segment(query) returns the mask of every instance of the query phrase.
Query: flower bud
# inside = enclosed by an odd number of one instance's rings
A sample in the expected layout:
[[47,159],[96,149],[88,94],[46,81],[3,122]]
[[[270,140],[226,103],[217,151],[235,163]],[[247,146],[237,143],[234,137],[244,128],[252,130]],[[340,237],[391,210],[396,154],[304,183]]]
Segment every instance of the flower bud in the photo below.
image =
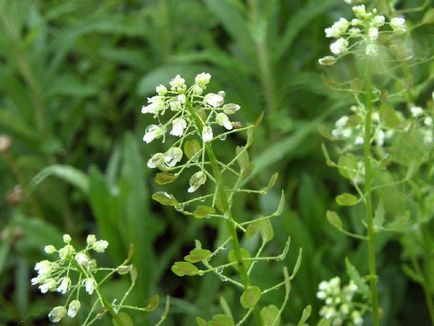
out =
[[85,253],[81,252],[80,252],[75,255],[75,259],[79,265],[85,266],[89,262],[89,258]]
[[190,193],[191,193],[197,190],[201,185],[205,184],[206,180],[206,174],[202,171],[198,171],[192,175],[189,181],[190,188],[189,186],[188,191]]
[[93,234],[89,234],[86,239],[86,242],[88,246],[92,246],[96,241],[96,236]]
[[49,320],[54,323],[56,323],[63,319],[66,314],[66,308],[62,306],[58,306],[54,308],[53,308],[48,315]]
[[5,135],[0,135],[0,154],[8,152],[12,144],[12,140],[9,136]]
[[64,244],[65,243],[69,244],[71,240],[71,236],[69,234],[64,234],[63,237]]
[[105,240],[99,240],[95,242],[92,247],[95,251],[99,253],[103,253],[106,249],[108,246],[108,242]]
[[211,126],[205,126],[202,131],[202,138],[203,142],[208,142],[212,141],[213,137],[213,132]]
[[67,313],[70,318],[74,318],[79,310],[81,306],[81,305],[80,301],[76,300],[72,300],[74,301],[71,301],[68,307],[68,309]]

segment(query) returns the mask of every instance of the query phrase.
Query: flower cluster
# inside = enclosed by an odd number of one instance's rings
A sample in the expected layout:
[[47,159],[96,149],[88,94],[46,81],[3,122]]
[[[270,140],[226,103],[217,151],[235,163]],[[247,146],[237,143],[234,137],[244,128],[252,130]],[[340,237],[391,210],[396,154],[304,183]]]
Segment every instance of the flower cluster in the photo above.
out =
[[317,293],[317,298],[325,302],[325,304],[318,313],[324,318],[331,321],[331,325],[336,326],[343,325],[346,321],[345,325],[363,325],[363,315],[366,309],[357,309],[357,305],[353,302],[353,298],[358,289],[357,285],[352,281],[348,284],[342,287],[341,286],[341,281],[339,277],[335,277],[327,281],[322,281],[319,285],[319,289]]
[[[326,37],[335,39],[330,45],[330,50],[334,56],[327,56],[319,59],[319,63],[323,65],[333,65],[341,57],[351,52],[352,48],[362,45],[365,50],[365,54],[373,57],[378,55],[378,39],[381,33],[393,33],[397,35],[404,34],[407,30],[406,23],[404,17],[394,17],[387,23],[385,16],[377,14],[377,10],[367,11],[365,5],[352,6],[352,8],[355,18],[350,21],[342,17],[330,27],[325,29],[325,33]],[[385,26],[390,26],[386,30]]]
[[88,235],[87,240],[87,245],[84,250],[77,251],[75,247],[71,244],[71,237],[67,234],[63,235],[64,246],[58,249],[52,245],[45,246],[44,250],[47,254],[52,255],[57,254],[59,258],[53,261],[47,260],[43,260],[37,263],[34,268],[39,275],[31,279],[31,284],[39,286],[40,291],[44,294],[48,292],[58,292],[62,294],[69,294],[67,301],[63,306],[58,306],[52,309],[48,316],[51,322],[58,322],[63,319],[66,315],[73,319],[76,316],[81,306],[79,299],[80,293],[83,289],[88,295],[92,295],[98,286],[94,273],[98,271],[97,264],[95,260],[91,258],[90,252],[103,253],[108,246],[108,242],[104,240],[97,240],[94,234]]
[[[412,116],[415,120],[417,122],[420,124],[420,129],[423,135],[423,140],[424,144],[428,146],[432,144],[433,142],[433,120],[432,116],[429,115],[427,111],[422,108],[418,106],[411,106],[410,108],[410,112]],[[433,92],[433,96],[434,98],[434,94]]]
[[[364,145],[364,122],[366,114],[366,110],[361,106],[352,106],[351,110],[354,114],[350,116],[344,115],[335,122],[335,127],[331,133],[335,140],[346,140],[349,147]],[[383,125],[378,112],[372,112],[372,131],[373,135],[371,139],[377,146],[383,146],[387,140],[391,139],[395,132],[393,129],[387,128]]]
[[[158,123],[149,125],[145,131],[143,141],[149,143],[157,139],[165,141],[167,133],[176,139],[167,151],[153,154],[146,164],[150,168],[156,168],[165,172],[174,172],[175,178],[187,167],[195,166],[200,170],[191,175],[188,192],[193,192],[206,182],[207,174],[205,167],[204,157],[206,144],[212,142],[217,138],[221,139],[227,134],[240,127],[240,123],[231,121],[229,117],[240,109],[239,105],[231,103],[224,104],[225,93],[221,91],[217,93],[204,93],[211,78],[210,73],[200,73],[195,78],[194,84],[188,88],[184,79],[179,75],[175,76],[169,83],[170,87],[160,85],[156,87],[156,95],[148,99],[148,104],[143,106],[141,110],[142,114],[152,114]],[[198,147],[188,159],[185,165],[176,166],[184,157],[183,145],[188,139],[195,140],[200,140]],[[224,128],[224,132],[217,137],[214,136],[215,126]],[[197,162],[201,156],[201,162]],[[169,117],[164,119],[165,115]]]

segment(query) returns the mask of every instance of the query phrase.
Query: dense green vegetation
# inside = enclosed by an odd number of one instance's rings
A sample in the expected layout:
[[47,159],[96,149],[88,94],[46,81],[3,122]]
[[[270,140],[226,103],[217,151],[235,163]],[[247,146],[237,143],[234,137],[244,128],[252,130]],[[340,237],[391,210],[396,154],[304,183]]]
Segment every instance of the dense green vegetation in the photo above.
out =
[[[133,263],[138,270],[137,280],[128,302],[143,307],[154,294],[160,295],[160,306],[152,313],[130,312],[136,325],[155,324],[163,313],[165,295],[172,297],[166,325],[194,325],[197,315],[207,319],[222,311],[221,304],[240,310],[238,291],[214,275],[180,278],[170,271],[171,264],[187,255],[197,238],[207,248],[216,247],[226,235],[225,225],[216,219],[195,219],[152,201],[151,194],[163,188],[153,181],[154,173],[145,166],[150,156],[165,149],[162,143],[143,144],[142,137],[152,118],[140,113],[140,108],[155,91],[155,86],[167,82],[179,73],[191,84],[198,73],[208,72],[213,76],[208,91],[226,90],[226,100],[241,105],[236,120],[253,123],[264,112],[264,119],[255,129],[250,155],[255,167],[247,179],[251,188],[261,189],[275,172],[279,173],[277,184],[265,197],[249,194],[238,196],[233,209],[241,222],[275,211],[283,189],[285,194],[285,206],[282,215],[273,219],[274,239],[266,249],[269,255],[279,255],[290,235],[291,245],[283,264],[257,264],[254,276],[256,284],[265,289],[282,280],[282,265],[292,270],[301,247],[303,251],[301,266],[291,285],[290,298],[282,315],[282,324],[298,323],[305,306],[313,306],[309,324],[316,325],[322,303],[316,296],[319,283],[338,275],[347,283],[346,257],[362,275],[368,274],[368,244],[337,231],[326,218],[326,211],[337,211],[345,229],[364,235],[364,206],[340,207],[334,197],[345,192],[356,193],[345,170],[333,168],[333,162],[349,166],[341,161],[345,149],[328,139],[337,119],[348,113],[355,100],[354,93],[364,88],[358,56],[343,59],[333,67],[321,67],[317,60],[329,53],[329,42],[323,30],[341,17],[351,17],[351,6],[340,0],[110,0],[104,1],[0,0],[0,239],[0,324],[46,324],[49,311],[64,300],[59,293],[43,295],[30,283],[35,263],[47,258],[42,250],[46,244],[61,246],[63,233],[69,233],[76,243],[85,244],[87,235],[92,233],[109,242],[107,253],[98,261],[100,265],[113,266],[121,264],[128,255],[130,244],[134,246]],[[434,192],[433,145],[421,142],[418,135],[404,129],[399,139],[386,148],[393,156],[374,175],[379,184],[390,184],[373,192],[377,227],[381,228],[384,221],[389,231],[379,233],[377,239],[377,258],[378,288],[383,325],[431,325],[429,306],[434,294]],[[395,68],[374,67],[373,78],[388,108],[382,116],[399,129],[390,110],[407,116],[411,105],[422,107],[428,116],[434,117],[434,14],[432,1],[415,0],[397,1],[371,1],[385,15],[405,14],[410,31],[403,42],[410,50],[411,60]],[[122,296],[128,286],[128,279],[115,277],[103,290],[110,299]],[[244,135],[238,134],[221,143],[221,155],[232,155],[234,147],[245,143]],[[185,197],[188,177],[164,188],[177,197]],[[285,291],[278,290],[264,297],[262,305],[281,304]],[[81,324],[79,319],[65,319],[64,325]],[[234,309],[233,313],[237,318],[243,313]]]

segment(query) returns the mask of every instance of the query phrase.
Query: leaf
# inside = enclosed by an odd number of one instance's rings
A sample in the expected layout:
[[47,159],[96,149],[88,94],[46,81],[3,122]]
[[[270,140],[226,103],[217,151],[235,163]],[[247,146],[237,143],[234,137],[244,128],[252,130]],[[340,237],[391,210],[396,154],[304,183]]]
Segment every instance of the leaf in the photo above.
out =
[[373,224],[374,228],[378,230],[382,228],[385,218],[385,212],[384,207],[381,200],[380,200],[376,210],[375,211],[374,219],[373,220]]
[[211,321],[208,322],[208,325],[211,326],[235,326],[233,319],[229,316],[222,314],[218,314],[213,316]]
[[187,158],[190,159],[197,153],[201,150],[201,146],[198,140],[196,139],[192,139],[194,140],[189,140],[185,141],[184,146],[184,152]]
[[303,326],[307,325],[306,322],[310,316],[312,311],[312,307],[313,306],[309,305],[307,307],[303,309],[302,315],[297,325],[298,326]]
[[254,308],[259,301],[261,299],[262,293],[259,287],[253,286],[249,286],[243,293],[240,298],[240,302],[242,306],[246,309]]
[[160,172],[156,174],[154,178],[154,182],[159,185],[163,185],[172,183],[177,177],[173,174],[166,172]]
[[329,223],[339,230],[342,230],[343,226],[342,222],[340,218],[336,212],[332,211],[327,211],[326,213],[326,217]]
[[215,213],[215,209],[213,207],[205,206],[198,206],[193,213],[193,216],[198,219],[204,218],[210,215]]
[[422,24],[433,24],[434,22],[434,8],[431,8],[427,11],[426,11],[424,15],[422,20]]
[[270,326],[279,325],[280,323],[280,311],[278,307],[274,305],[268,305],[270,306],[263,307],[261,310],[261,316],[263,320],[263,325],[266,326]]
[[[243,260],[250,258],[250,253],[247,249],[243,248],[240,249],[241,253],[241,258],[246,269],[250,266],[251,262],[252,261]],[[233,249],[229,252],[228,256],[228,260],[232,263],[237,261],[235,254],[235,252]],[[233,267],[238,271],[238,264],[235,264]]]
[[269,191],[275,184],[278,178],[278,172],[275,172],[271,177],[267,186],[267,191]]
[[196,317],[196,322],[197,326],[206,326],[208,325],[207,321],[200,317]]
[[236,149],[237,161],[239,166],[242,171],[248,170],[250,165],[249,155],[245,147],[241,146],[237,146]]
[[345,259],[346,271],[350,278],[356,285],[358,289],[358,290],[363,296],[366,300],[370,300],[370,290],[368,286],[355,267],[353,266],[348,258]]
[[190,251],[189,255],[185,256],[184,259],[185,260],[190,263],[195,263],[204,260],[208,260],[212,255],[212,254],[209,250],[197,248]]
[[120,312],[116,315],[117,316],[112,318],[112,324],[115,326],[132,326],[133,324],[133,322],[129,315],[123,312]]
[[255,221],[249,224],[246,230],[246,238],[249,239],[256,233],[259,231],[261,234],[262,240],[265,244],[266,243],[273,239],[274,235],[274,233],[272,225],[269,219],[264,219],[256,221]]
[[352,180],[356,177],[358,169],[358,165],[356,157],[352,154],[349,153],[342,155],[339,157],[338,164],[339,173],[345,178],[351,180]]
[[71,184],[83,192],[83,193],[88,194],[89,190],[89,180],[87,175],[78,169],[68,165],[52,165],[45,168],[38,173],[30,182],[28,186],[28,193],[34,190],[34,188],[47,178],[51,176],[57,177]]
[[380,119],[383,126],[387,128],[395,129],[402,128],[402,123],[392,106],[386,103],[384,103],[380,108]]
[[356,196],[353,195],[349,193],[345,193],[338,195],[336,198],[336,203],[341,206],[351,206],[356,205],[358,201]]
[[285,205],[285,195],[283,189],[281,192],[281,195],[279,203],[277,210],[272,214],[275,216],[280,216],[283,212]]
[[172,195],[167,193],[168,192],[157,192],[152,195],[152,199],[156,201],[165,206],[176,206],[178,202],[177,202],[176,198]]
[[175,262],[175,263],[171,268],[172,272],[181,277],[186,275],[188,276],[192,276],[198,274],[199,270],[196,266],[188,262]]
[[159,295],[155,294],[149,300],[146,306],[144,309],[149,312],[153,311],[158,307],[159,301]]

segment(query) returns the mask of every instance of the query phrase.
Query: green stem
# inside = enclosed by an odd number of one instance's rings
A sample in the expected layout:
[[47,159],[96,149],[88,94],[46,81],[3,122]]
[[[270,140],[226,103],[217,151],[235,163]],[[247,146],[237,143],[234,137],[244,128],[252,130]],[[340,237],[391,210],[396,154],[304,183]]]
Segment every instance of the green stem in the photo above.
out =
[[[216,180],[217,194],[220,205],[219,209],[221,213],[227,216],[226,223],[227,228],[230,235],[233,249],[238,268],[238,271],[244,288],[247,289],[251,284],[249,276],[247,272],[246,264],[242,258],[240,242],[236,230],[229,200],[228,194],[226,191],[217,159],[212,148],[211,143],[205,143],[205,149],[211,165],[214,177]],[[204,126],[203,122],[191,106],[191,104],[187,102],[186,106],[192,116],[199,131],[201,133]],[[263,324],[260,312],[259,305],[256,305],[253,311],[253,314],[257,325],[262,326]]]
[[373,217],[372,190],[372,182],[371,149],[371,136],[372,114],[372,78],[369,63],[366,64],[366,113],[364,131],[364,154],[365,176],[365,198],[367,226],[368,249],[369,255],[369,279],[371,294],[372,314],[374,326],[379,326],[380,324],[379,309],[378,296],[376,266],[376,255],[375,251],[376,231],[374,230]]

